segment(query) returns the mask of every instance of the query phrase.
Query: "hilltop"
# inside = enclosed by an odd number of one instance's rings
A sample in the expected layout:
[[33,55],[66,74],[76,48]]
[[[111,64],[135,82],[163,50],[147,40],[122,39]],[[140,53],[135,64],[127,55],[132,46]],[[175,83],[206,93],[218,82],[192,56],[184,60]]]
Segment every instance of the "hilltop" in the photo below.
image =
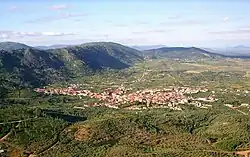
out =
[[0,50],[0,60],[1,64],[2,64],[0,68],[12,75],[14,75],[18,78],[19,82],[23,82],[25,84],[27,83],[33,85],[39,85],[46,84],[50,82],[54,82],[56,80],[61,80],[62,78],[60,70],[62,70],[64,63],[60,60],[53,54],[48,52],[39,50],[32,48],[23,48],[21,49],[12,50],[10,51]]
[[26,49],[27,48],[32,48],[29,46],[21,43],[13,42],[0,42],[0,50],[10,51],[20,49],[24,49],[22,48]]
[[135,63],[143,60],[143,57],[139,55],[140,51],[118,44],[114,43],[104,42],[88,43],[80,45],[63,48],[54,49],[46,50],[40,50],[23,44],[11,42],[5,42],[0,44],[2,48],[0,55],[0,60],[2,64],[1,68],[8,72],[8,73],[17,75],[22,81],[32,85],[38,85],[51,83],[72,78],[89,73],[92,71],[107,69],[107,68],[114,69],[122,69],[127,68]]
[[152,58],[170,58],[187,59],[194,59],[211,58],[222,57],[226,57],[226,56],[219,54],[213,53],[200,48],[192,47],[162,47],[162,48],[146,50],[143,54],[148,57]]
[[95,48],[96,51],[100,53],[101,52],[103,52],[121,61],[126,64],[131,65],[132,65],[137,62],[143,60],[143,57],[141,56],[141,52],[137,50],[120,44],[111,42],[93,42],[91,43],[87,43],[80,45],[80,47],[88,49],[89,48]]

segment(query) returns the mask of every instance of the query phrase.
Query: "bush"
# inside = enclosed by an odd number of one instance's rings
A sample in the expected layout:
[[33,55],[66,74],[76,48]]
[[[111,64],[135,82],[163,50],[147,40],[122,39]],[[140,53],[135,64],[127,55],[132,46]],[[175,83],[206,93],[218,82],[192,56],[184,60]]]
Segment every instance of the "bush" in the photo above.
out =
[[228,140],[223,140],[217,143],[216,142],[216,147],[223,150],[232,151],[236,150],[237,146],[241,145],[242,142],[238,140],[234,139],[226,139]]

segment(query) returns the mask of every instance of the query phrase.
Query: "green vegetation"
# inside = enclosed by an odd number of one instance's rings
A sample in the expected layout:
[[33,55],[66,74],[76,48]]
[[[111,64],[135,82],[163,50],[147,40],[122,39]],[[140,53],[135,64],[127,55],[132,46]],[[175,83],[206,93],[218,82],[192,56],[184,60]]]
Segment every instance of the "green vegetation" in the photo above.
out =
[[[249,70],[249,60],[212,57],[197,59],[198,56],[175,60],[172,57],[142,61],[142,57],[138,56],[138,51],[113,43],[91,43],[78,46],[45,51],[37,50],[32,48],[9,51],[1,51],[0,100],[0,146],[8,156],[25,156],[24,154],[31,153],[43,157],[98,156],[102,157],[121,156],[168,156],[203,157],[218,156],[234,156],[234,152],[238,150],[249,150],[250,140],[250,116],[249,107],[241,104],[250,104],[249,93],[250,85]],[[71,83],[76,84],[82,84],[81,88],[97,92],[101,92],[108,88],[115,89],[122,85],[127,88],[131,88],[131,92],[143,89],[167,88],[171,86],[178,87],[201,87],[208,88],[207,92],[186,95],[194,98],[207,97],[214,94],[218,101],[206,102],[209,108],[200,108],[187,104],[181,105],[182,111],[177,111],[166,109],[153,109],[137,110],[115,109],[104,107],[86,107],[86,105],[98,102],[95,98],[60,95],[46,95],[33,92],[33,86],[66,87]],[[231,104],[236,108],[231,108],[223,104]],[[197,49],[192,48],[184,53],[190,52]],[[129,106],[132,104],[124,104],[124,108]]]
[[162,48],[154,49],[150,50],[146,50],[145,53],[147,56],[155,58],[170,58],[187,59],[199,59],[216,58],[225,57],[225,56],[209,52],[205,50],[199,48],[193,47],[188,48],[184,47],[164,47]]
[[70,79],[78,77],[93,74],[91,72],[106,69],[120,69],[127,68],[137,62],[144,60],[139,54],[140,52],[131,48],[123,46],[119,44],[113,43],[106,43],[102,42],[98,43],[90,43],[77,46],[70,47],[58,49],[48,50],[40,50],[30,47],[24,45],[19,43],[4,42],[0,44],[0,63],[2,63],[0,67],[10,74],[18,75],[22,87],[25,84],[31,86],[39,86],[47,84],[52,84],[61,81],[66,81]]
[[23,49],[30,48],[30,47],[26,45],[21,43],[9,42],[0,42],[0,50],[10,51],[19,49]]

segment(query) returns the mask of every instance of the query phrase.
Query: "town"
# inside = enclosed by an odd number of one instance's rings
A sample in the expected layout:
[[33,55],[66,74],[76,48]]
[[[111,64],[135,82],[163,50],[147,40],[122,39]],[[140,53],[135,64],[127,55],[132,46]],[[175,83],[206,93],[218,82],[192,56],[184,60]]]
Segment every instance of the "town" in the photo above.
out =
[[[160,89],[152,89],[140,90],[133,92],[132,89],[127,89],[122,86],[116,89],[109,89],[111,88],[106,89],[101,93],[93,92],[89,90],[79,89],[81,85],[71,84],[66,88],[37,88],[33,90],[38,93],[43,93],[49,95],[59,95],[78,96],[79,98],[86,97],[94,98],[100,101],[97,103],[85,105],[85,107],[90,106],[104,106],[117,109],[120,108],[126,104],[131,104],[124,109],[133,110],[138,110],[152,108],[167,108],[175,110],[183,110],[179,105],[188,104],[193,105],[200,108],[207,108],[212,106],[204,103],[207,102],[213,102],[219,100],[215,98],[215,95],[211,94],[207,97],[203,98],[194,98],[189,94],[195,94],[201,92],[208,92],[208,89],[204,88],[194,88],[194,89],[187,87],[172,87]],[[78,106],[74,108],[79,108]]]

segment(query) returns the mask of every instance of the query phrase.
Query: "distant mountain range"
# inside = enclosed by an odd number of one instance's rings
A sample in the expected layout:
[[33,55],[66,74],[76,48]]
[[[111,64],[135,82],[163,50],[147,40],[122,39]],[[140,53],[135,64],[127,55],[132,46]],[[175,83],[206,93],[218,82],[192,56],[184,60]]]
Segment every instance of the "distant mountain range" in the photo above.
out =
[[250,49],[250,45],[249,47],[244,45],[238,45],[233,47],[233,48],[246,49],[244,48]]
[[189,47],[161,47],[163,48],[153,49],[143,51],[143,53],[145,57],[154,58],[169,58],[188,59],[194,59],[213,58],[235,58],[250,59],[250,55],[248,54],[227,54],[219,53],[216,51],[212,49],[207,48],[201,49],[203,48]]
[[52,45],[50,46],[37,46],[33,47],[41,50],[55,49],[68,47],[73,45]]
[[159,49],[157,48],[167,47],[164,45],[138,45],[136,46],[130,46],[133,48],[141,51],[153,49]]
[[[250,46],[240,45],[238,45],[233,47],[217,48],[213,48],[201,47],[199,48],[213,53],[222,54],[228,56],[233,56],[238,57],[242,56],[246,57],[250,56]],[[138,50],[143,51],[149,50],[163,48],[168,46],[162,45],[136,45],[131,47]]]
[[227,57],[223,55],[210,52],[203,49],[198,48],[194,47],[163,47],[161,48],[148,50],[144,51],[144,55],[150,58],[170,58],[187,59],[197,59],[210,58],[223,57]]
[[[80,76],[92,73],[96,71],[109,68],[110,69],[120,69],[127,68],[136,63],[144,60],[144,58],[162,58],[195,59],[195,60],[207,58],[214,58],[233,57],[228,55],[214,53],[207,50],[194,47],[164,47],[141,51],[117,43],[107,42],[99,42],[87,43],[75,46],[57,45],[57,47],[63,47],[61,48],[51,48],[43,50],[20,43],[8,42],[2,42],[0,45],[0,71],[3,70],[8,72],[8,73],[17,75],[20,79],[20,81],[30,85],[37,86],[41,85],[69,79]],[[250,58],[250,56],[232,56],[235,58]],[[152,46],[154,47],[158,47],[162,45]],[[152,47],[150,45],[146,48]]]
[[211,49],[212,52],[219,53],[230,56],[250,56],[250,47],[248,47],[243,45],[239,45],[234,47],[218,48],[215,48]]

